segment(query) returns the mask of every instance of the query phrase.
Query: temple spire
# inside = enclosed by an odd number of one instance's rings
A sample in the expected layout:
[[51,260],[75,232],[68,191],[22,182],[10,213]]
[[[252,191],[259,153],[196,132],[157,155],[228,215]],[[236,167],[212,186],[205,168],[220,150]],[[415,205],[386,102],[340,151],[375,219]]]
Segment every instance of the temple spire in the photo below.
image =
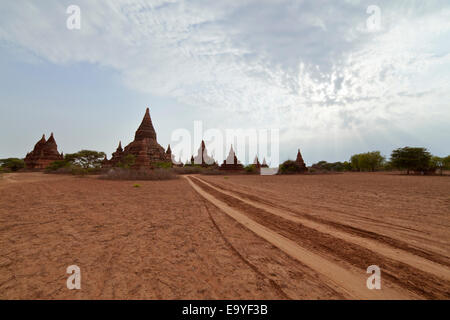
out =
[[296,157],[296,162],[302,169],[306,171],[307,169],[306,170],[306,165],[303,159],[301,154],[300,149],[298,149],[297,158]]
[[142,140],[146,138],[148,138],[156,140],[156,133],[154,129],[150,115],[149,108],[147,108],[143,119],[141,123],[141,124],[136,132],[135,136],[135,140]]
[[49,138],[46,143],[48,144],[49,143],[56,143],[56,141],[55,141],[53,132],[52,132]]

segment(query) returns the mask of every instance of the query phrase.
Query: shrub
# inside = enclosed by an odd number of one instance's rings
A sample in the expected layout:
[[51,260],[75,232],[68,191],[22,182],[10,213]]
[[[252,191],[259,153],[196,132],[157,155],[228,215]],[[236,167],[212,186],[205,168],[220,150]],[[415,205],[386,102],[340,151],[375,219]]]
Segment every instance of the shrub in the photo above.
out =
[[156,162],[155,164],[154,162],[154,166],[157,168],[160,168],[165,169],[172,168],[173,165],[172,162]]
[[224,171],[219,170],[216,168],[205,168],[199,172],[203,175],[221,175],[225,174]]
[[204,169],[200,166],[185,166],[181,167],[173,167],[173,172],[176,172],[174,173],[182,175],[187,174],[197,174],[202,172],[203,170]]
[[177,177],[173,170],[161,169],[139,169],[139,170],[120,168],[113,168],[105,172],[107,173],[102,174],[100,178],[104,179],[113,180],[163,180],[176,179]]
[[281,174],[295,174],[304,173],[306,170],[302,167],[296,162],[291,160],[288,160],[284,162],[279,166],[279,169],[278,173]]
[[259,174],[259,170],[257,166],[253,164],[251,164],[244,167],[244,169],[246,174]]
[[59,169],[66,168],[70,169],[71,165],[71,164],[69,161],[65,160],[58,160],[51,163],[50,164],[45,170],[48,172],[54,171],[58,171]]
[[13,158],[10,158],[6,159],[1,159],[0,162],[0,167],[5,171],[17,171],[25,167],[25,163],[23,159]]
[[123,168],[130,168],[134,165],[135,161],[135,156],[132,154],[128,154],[123,158],[121,162],[118,163],[118,167]]

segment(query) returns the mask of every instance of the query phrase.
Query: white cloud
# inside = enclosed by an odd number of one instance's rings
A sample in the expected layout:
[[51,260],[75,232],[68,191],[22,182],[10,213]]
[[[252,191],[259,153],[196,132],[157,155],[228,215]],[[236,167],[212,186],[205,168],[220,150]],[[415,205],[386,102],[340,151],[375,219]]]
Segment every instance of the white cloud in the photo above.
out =
[[57,64],[87,62],[116,69],[122,76],[125,84],[133,89],[173,98],[196,107],[246,115],[245,123],[251,119],[260,126],[273,125],[275,120],[285,130],[284,140],[295,140],[299,134],[306,139],[321,130],[325,133],[331,130],[360,130],[369,126],[383,127],[387,122],[406,128],[425,119],[450,119],[448,86],[449,82],[450,5],[444,1],[416,2],[381,2],[382,16],[382,32],[369,34],[365,29],[366,8],[369,3],[362,1],[324,1],[319,4],[315,1],[218,1],[206,3],[202,1],[139,1],[124,0],[115,2],[79,1],[82,12],[82,27],[78,32],[65,29],[65,9],[68,4],[60,1],[12,1],[1,4],[0,25],[0,40],[26,49],[37,56]]

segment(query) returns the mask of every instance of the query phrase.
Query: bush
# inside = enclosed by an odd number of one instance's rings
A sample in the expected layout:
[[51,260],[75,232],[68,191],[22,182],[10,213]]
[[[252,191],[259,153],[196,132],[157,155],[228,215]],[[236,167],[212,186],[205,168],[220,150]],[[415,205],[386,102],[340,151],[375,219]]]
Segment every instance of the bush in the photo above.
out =
[[101,175],[100,179],[115,180],[165,180],[176,179],[177,177],[173,170],[161,169],[139,169],[139,170],[120,168],[112,168],[105,173]]
[[135,156],[131,154],[128,154],[123,158],[121,162],[118,163],[118,167],[123,168],[131,168],[135,163]]
[[5,171],[17,171],[25,167],[25,163],[23,159],[13,158],[10,158],[6,159],[1,159],[0,162],[0,167]]
[[78,165],[75,165],[69,162],[65,162],[65,160],[61,160],[63,161],[56,161],[50,164],[50,166],[46,168],[46,173],[57,174],[69,174],[82,176],[85,175],[91,175],[98,174],[101,172],[101,168],[84,168]]
[[288,160],[284,162],[279,166],[279,170],[278,173],[281,174],[296,174],[305,173],[306,171],[303,167],[299,166],[300,165],[296,162],[291,160]]
[[205,170],[200,166],[192,166],[188,165],[190,166],[178,167],[173,167],[173,172],[176,172],[174,173],[182,175],[187,174],[196,174],[200,173]]
[[244,169],[246,174],[259,174],[260,172],[260,171],[256,165],[252,164],[245,166]]
[[50,165],[44,170],[48,172],[57,171],[63,168],[71,169],[70,168],[72,164],[69,161],[65,160],[58,160],[51,163],[50,164]]
[[223,171],[217,169],[219,168],[208,168],[201,170],[200,174],[201,173],[203,175],[220,175],[229,174]]
[[167,169],[172,168],[173,165],[172,162],[158,162],[154,163],[154,165],[157,169],[158,168]]

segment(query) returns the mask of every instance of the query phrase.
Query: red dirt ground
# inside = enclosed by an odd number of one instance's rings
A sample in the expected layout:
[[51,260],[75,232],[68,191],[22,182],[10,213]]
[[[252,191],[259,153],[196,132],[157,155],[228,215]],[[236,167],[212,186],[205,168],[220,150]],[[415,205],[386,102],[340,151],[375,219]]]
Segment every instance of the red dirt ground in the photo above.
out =
[[[0,299],[343,299],[374,298],[427,299],[450,298],[450,193],[450,179],[446,177],[425,177],[379,174],[352,174],[284,176],[195,176],[166,181],[112,181],[35,173],[4,174],[0,182]],[[365,286],[367,266],[377,264],[382,270],[382,290],[368,290]],[[81,268],[81,290],[68,290],[66,268],[74,264]]]

